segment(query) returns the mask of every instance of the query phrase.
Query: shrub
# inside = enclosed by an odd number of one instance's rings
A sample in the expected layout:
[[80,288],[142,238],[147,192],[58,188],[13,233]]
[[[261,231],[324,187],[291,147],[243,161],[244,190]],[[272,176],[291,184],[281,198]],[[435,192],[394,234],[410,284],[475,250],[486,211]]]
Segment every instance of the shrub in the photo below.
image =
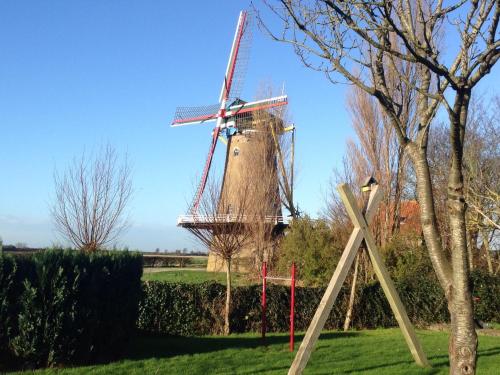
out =
[[480,270],[477,270],[472,273],[472,293],[476,300],[474,307],[475,317],[486,322],[492,321],[495,322],[500,322],[500,276],[491,275],[484,271]]
[[225,294],[225,286],[215,283],[192,284],[172,283],[157,281],[147,281],[143,283],[144,296],[140,304],[137,325],[140,330],[150,333],[188,336],[222,332],[222,316]]
[[138,305],[141,295],[142,255],[123,252],[97,252],[90,254],[75,251],[49,250],[26,257],[14,258],[0,255],[0,291],[0,297],[6,296],[9,306],[7,310],[0,305],[0,325],[5,335],[0,336],[3,353],[16,358],[25,367],[52,366],[69,363],[85,363],[113,358],[120,354],[129,337],[133,334],[138,313]]
[[339,237],[334,235],[334,233],[326,221],[321,219],[314,220],[307,216],[293,220],[280,244],[279,255],[277,266],[277,270],[283,274],[288,274],[290,269],[291,262],[293,261],[297,264],[298,276],[303,284],[307,286],[312,286],[325,285],[331,279],[331,270],[335,268],[341,255],[344,245]]
[[423,243],[421,236],[411,232],[395,234],[385,246],[380,249],[384,257],[384,261],[392,277],[396,280],[402,280],[412,278],[421,278],[425,276],[435,279],[435,275],[429,255],[428,251]]
[[[139,308],[138,328],[146,333],[189,336],[194,335],[217,334],[222,332],[222,316],[225,286],[216,283],[188,284],[149,281],[144,283],[144,296]],[[449,318],[446,302],[442,290],[434,278],[417,277],[397,280],[396,286],[411,321],[418,326],[447,322]],[[355,302],[352,326],[357,329],[395,326],[397,324],[386,298],[378,282],[359,286]],[[233,291],[231,318],[231,332],[259,332],[261,328],[261,285],[235,287]],[[500,277],[473,273],[475,295],[481,298],[476,304],[476,316],[480,319],[488,321],[500,321],[499,310],[500,296],[499,290]],[[269,285],[267,291],[267,328],[269,332],[286,332],[289,328],[289,311],[290,297],[289,286]],[[326,288],[296,288],[295,322],[297,330],[307,330]],[[325,329],[339,329],[343,326],[349,295],[349,285],[345,285],[340,291],[333,309],[325,325]]]
[[10,359],[9,356],[8,346],[10,337],[13,335],[15,313],[15,304],[14,304],[16,293],[15,275],[17,266],[12,256],[4,255],[0,255],[0,363],[4,363]]

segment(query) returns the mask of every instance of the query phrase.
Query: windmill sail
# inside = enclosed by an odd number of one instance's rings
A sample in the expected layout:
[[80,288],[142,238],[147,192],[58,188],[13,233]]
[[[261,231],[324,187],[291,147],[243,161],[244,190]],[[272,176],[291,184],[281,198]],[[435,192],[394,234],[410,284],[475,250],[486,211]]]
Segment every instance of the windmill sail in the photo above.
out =
[[171,126],[179,126],[205,122],[210,121],[216,120],[220,105],[218,104],[213,104],[213,105],[193,107],[177,107]]
[[240,14],[233,42],[224,80],[219,98],[219,102],[224,103],[239,98],[243,84],[250,54],[250,50],[252,39],[251,27],[253,18],[250,13],[243,11]]
[[286,94],[281,96],[275,97],[252,102],[244,102],[240,104],[235,104],[230,106],[225,116],[234,116],[240,114],[257,111],[268,109],[276,107],[283,106],[288,104],[288,100]]
[[191,214],[196,214],[204,190],[208,179],[208,176],[212,161],[214,152],[218,140],[220,129],[218,126],[214,130],[211,143],[205,164],[201,179],[196,191],[194,199],[191,205],[190,210]]

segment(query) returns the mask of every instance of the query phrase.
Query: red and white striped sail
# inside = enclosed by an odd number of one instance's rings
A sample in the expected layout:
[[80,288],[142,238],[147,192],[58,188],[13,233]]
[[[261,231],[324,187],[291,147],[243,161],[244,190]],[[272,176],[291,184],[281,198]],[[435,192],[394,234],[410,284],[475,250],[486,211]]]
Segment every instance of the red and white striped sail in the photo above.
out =
[[195,193],[195,197],[190,208],[190,213],[196,213],[198,209],[199,204],[208,179],[208,176],[212,161],[216,145],[218,140],[220,129],[219,127],[216,127],[213,132],[211,144],[209,150],[200,182]]
[[288,104],[287,96],[285,95],[275,97],[252,102],[248,102],[234,105],[230,106],[225,115],[227,119],[236,115],[250,112],[259,111],[276,107],[283,106]]
[[247,69],[252,38],[251,26],[252,18],[247,11],[242,11],[240,14],[232,46],[224,80],[222,86],[219,98],[219,102],[224,104],[240,97],[241,92],[243,85],[244,77]]
[[234,104],[229,106],[222,116],[218,116],[218,104],[202,107],[177,107],[176,114],[174,120],[171,126],[173,127],[216,121],[218,117],[224,118],[220,127],[224,128],[226,123],[230,121],[235,115],[277,107],[287,105],[288,103],[286,95],[283,95],[267,99],[251,102],[243,102],[239,104]]
[[226,105],[236,99],[240,94],[248,60],[251,41],[250,16],[245,10],[240,13],[226,70],[222,86],[218,104],[206,106],[194,107],[177,107],[172,126],[177,126],[200,123],[216,120],[218,128],[222,125],[225,114]]

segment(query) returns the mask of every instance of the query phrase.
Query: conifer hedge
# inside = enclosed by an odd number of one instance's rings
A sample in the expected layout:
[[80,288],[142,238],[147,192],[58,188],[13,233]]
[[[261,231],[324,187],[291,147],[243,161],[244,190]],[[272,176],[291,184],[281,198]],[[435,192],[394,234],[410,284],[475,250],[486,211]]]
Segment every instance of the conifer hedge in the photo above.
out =
[[27,368],[54,366],[64,364],[87,363],[111,359],[119,355],[134,332],[138,311],[138,305],[142,295],[141,279],[142,271],[142,255],[125,252],[98,252],[90,254],[68,250],[48,250],[29,256],[15,257],[0,254],[0,362],[4,367],[21,366]]
[[[217,283],[188,284],[148,281],[143,284],[144,294],[139,309],[138,328],[145,333],[189,336],[194,335],[219,334],[223,332],[223,315],[225,292],[225,286]],[[447,322],[449,318],[446,299],[436,280],[422,277],[398,280],[396,285],[411,321],[418,326]],[[355,302],[352,326],[357,329],[397,326],[396,321],[379,283],[376,282],[359,286]],[[231,332],[259,332],[261,328],[261,310],[260,305],[261,285],[234,287],[232,300],[231,323]],[[483,321],[500,322],[500,276],[492,276],[482,272],[474,272],[472,278],[475,300],[475,317]],[[267,328],[269,332],[286,332],[289,328],[289,286],[269,285],[267,291]],[[324,293],[325,288],[296,288],[296,314],[295,318],[296,330],[306,330]],[[339,293],[336,303],[325,325],[325,329],[339,329],[343,327],[349,294],[349,286],[344,286]]]

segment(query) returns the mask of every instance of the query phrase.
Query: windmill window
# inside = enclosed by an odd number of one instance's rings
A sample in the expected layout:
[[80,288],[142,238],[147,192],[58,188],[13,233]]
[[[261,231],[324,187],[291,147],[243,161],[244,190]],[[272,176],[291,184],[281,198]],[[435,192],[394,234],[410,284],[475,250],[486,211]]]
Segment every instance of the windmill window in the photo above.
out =
[[234,147],[233,154],[234,156],[238,156],[240,152],[240,150],[237,146],[235,149]]

